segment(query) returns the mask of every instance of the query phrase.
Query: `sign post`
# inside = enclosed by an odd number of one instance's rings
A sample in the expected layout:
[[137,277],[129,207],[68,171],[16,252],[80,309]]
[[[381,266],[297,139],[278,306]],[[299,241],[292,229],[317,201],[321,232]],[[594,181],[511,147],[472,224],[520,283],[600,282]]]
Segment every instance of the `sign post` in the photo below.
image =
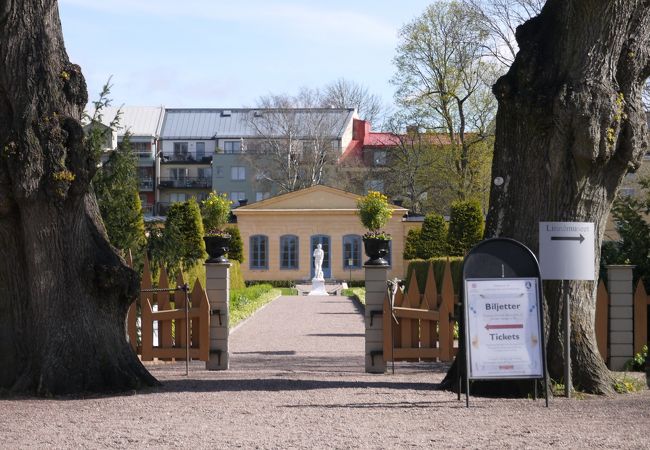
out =
[[[594,224],[586,222],[539,222],[539,247],[540,263],[542,279],[547,280],[595,280],[594,262],[595,258],[595,239]],[[572,390],[571,367],[570,338],[571,333],[570,304],[568,297],[563,304],[565,364],[564,370],[565,392],[566,397],[570,399]]]
[[470,380],[519,379],[533,379],[533,391],[537,399],[537,381],[544,380],[546,403],[548,407],[548,384],[545,352],[540,270],[535,255],[524,245],[511,239],[497,238],[481,242],[471,250],[466,257],[463,269],[463,289],[465,345],[466,405],[469,406]]

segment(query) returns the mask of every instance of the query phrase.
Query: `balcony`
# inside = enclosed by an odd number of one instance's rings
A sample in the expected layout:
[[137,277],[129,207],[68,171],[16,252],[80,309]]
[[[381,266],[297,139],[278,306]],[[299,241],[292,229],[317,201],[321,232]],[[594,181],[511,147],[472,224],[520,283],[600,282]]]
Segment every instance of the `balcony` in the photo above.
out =
[[193,153],[177,153],[163,152],[161,156],[161,163],[188,164],[211,164],[212,160],[212,155],[207,156],[203,155],[198,156]]
[[210,189],[212,186],[212,181],[211,177],[195,177],[173,178],[168,178],[160,177],[158,185],[160,189]]

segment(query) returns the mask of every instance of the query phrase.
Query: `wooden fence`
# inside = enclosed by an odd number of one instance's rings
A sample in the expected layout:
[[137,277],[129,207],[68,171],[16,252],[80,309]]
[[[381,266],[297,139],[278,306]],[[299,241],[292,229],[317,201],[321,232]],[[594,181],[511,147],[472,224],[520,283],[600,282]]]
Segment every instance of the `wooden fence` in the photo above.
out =
[[[185,307],[185,292],[172,289],[185,284],[182,273],[178,275],[171,289],[167,272],[162,266],[156,288],[168,290],[163,292],[141,292],[139,298],[130,306],[127,317],[127,330],[131,345],[144,361],[150,361],[155,358],[168,360],[185,358],[186,337],[189,331],[190,349],[189,354],[190,358],[205,361],[209,360],[210,330],[210,310],[206,292],[197,279],[189,296],[189,324],[186,320]],[[154,287],[149,261],[145,257],[141,287],[142,291]],[[154,322],[157,322],[158,345],[154,347]]]
[[416,361],[420,360],[429,361],[434,360],[451,361],[456,354],[458,350],[454,340],[454,305],[458,303],[458,297],[454,292],[450,263],[447,262],[443,274],[441,292],[438,292],[432,266],[429,267],[424,291],[421,295],[418,285],[416,272],[414,272],[407,290],[403,292],[398,289],[394,302],[391,315],[390,299],[386,296],[383,309],[383,353],[385,361]]
[[[429,265],[424,293],[420,293],[415,270],[406,291],[398,290],[394,300],[391,317],[390,299],[386,296],[383,309],[383,322],[384,336],[383,353],[385,361],[405,361],[432,360],[449,361],[458,353],[453,337],[454,323],[454,306],[460,301],[454,290],[449,261],[447,262],[443,274],[441,290],[439,294],[431,265]],[[633,348],[635,354],[641,352],[642,347],[648,343],[648,309],[650,305],[650,299],[641,280],[637,285],[633,300]],[[597,288],[595,323],[597,346],[604,361],[608,362],[609,314],[609,295],[602,279]]]

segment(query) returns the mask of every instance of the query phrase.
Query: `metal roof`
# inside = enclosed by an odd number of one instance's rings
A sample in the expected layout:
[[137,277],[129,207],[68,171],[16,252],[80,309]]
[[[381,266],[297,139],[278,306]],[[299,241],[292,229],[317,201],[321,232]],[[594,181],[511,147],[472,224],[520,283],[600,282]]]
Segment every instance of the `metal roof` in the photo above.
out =
[[[270,123],[275,122],[272,117],[290,113],[296,123],[308,123],[310,118],[318,117],[327,118],[328,125],[332,131],[332,138],[340,138],[355,114],[355,110],[348,108],[297,108],[288,110],[261,108],[197,109],[167,108],[160,135],[162,139],[187,139],[246,138],[259,137],[260,133],[254,125],[259,123],[258,127],[268,127]],[[267,133],[271,136],[275,133]]]
[[157,107],[125,106],[120,107],[106,107],[102,112],[101,122],[109,127],[119,110],[121,113],[117,131],[119,136],[123,136],[128,129],[132,136],[148,136],[157,137],[160,135],[160,131],[165,110],[163,106]]

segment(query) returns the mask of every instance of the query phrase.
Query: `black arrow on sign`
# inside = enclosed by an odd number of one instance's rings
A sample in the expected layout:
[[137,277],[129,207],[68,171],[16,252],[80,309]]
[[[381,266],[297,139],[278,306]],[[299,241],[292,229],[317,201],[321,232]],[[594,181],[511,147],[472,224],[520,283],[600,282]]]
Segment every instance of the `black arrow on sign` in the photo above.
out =
[[580,245],[585,239],[584,237],[581,233],[578,237],[573,237],[565,236],[567,237],[561,236],[555,236],[551,237],[551,240],[564,241],[579,241]]

